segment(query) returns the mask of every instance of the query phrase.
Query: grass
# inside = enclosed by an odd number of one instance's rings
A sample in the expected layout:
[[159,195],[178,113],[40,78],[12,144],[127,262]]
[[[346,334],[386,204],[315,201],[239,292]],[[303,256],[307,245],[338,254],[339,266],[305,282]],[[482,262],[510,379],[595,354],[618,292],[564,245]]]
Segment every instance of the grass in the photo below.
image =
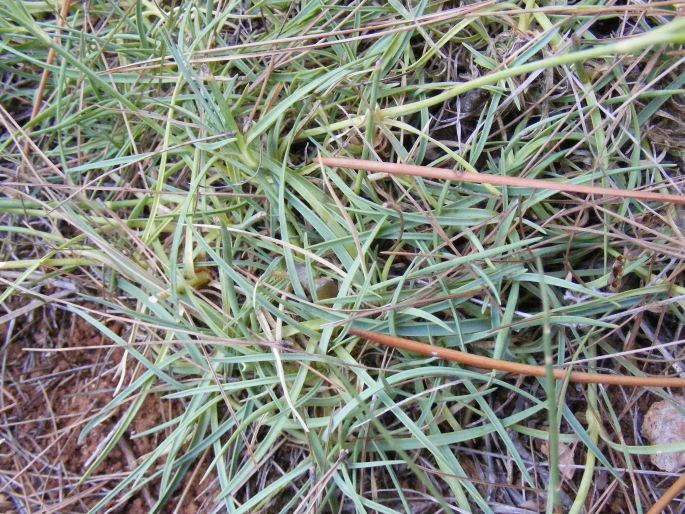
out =
[[[648,454],[685,450],[685,443],[652,447],[637,429],[644,405],[678,392],[554,381],[553,365],[612,375],[673,375],[680,360],[685,301],[681,272],[685,249],[683,208],[659,199],[682,194],[685,21],[674,15],[678,1],[617,5],[592,1],[571,5],[484,1],[458,6],[442,2],[246,2],[211,0],[59,2],[7,0],[0,5],[0,175],[2,322],[11,324],[49,304],[86,321],[123,353],[106,370],[118,383],[109,400],[79,425],[81,443],[100,426],[110,428],[78,477],[56,464],[49,471],[64,476],[58,491],[37,485],[46,475],[39,449],[22,447],[6,418],[0,438],[18,456],[17,469],[1,472],[10,492],[26,511],[111,512],[147,492],[149,512],[180,512],[191,483],[201,484],[207,512],[253,513],[358,512],[503,512],[515,505],[554,512],[606,512],[608,503],[646,513],[672,482],[649,465]],[[349,333],[350,328],[412,339],[485,357],[547,368],[547,377],[521,379],[376,346]],[[361,159],[445,168],[494,176],[502,186],[351,171],[321,164],[316,157]],[[115,477],[102,464],[122,442],[156,436],[159,443]],[[563,190],[516,188],[519,179],[625,191],[650,190],[660,196],[610,198]],[[131,430],[152,396],[173,407],[171,419],[142,434]],[[542,453],[542,441],[571,445],[578,470],[571,480],[559,474],[558,446]],[[5,345],[22,344],[8,329]],[[14,387],[5,373],[2,394]],[[81,493],[80,507],[65,500]]]

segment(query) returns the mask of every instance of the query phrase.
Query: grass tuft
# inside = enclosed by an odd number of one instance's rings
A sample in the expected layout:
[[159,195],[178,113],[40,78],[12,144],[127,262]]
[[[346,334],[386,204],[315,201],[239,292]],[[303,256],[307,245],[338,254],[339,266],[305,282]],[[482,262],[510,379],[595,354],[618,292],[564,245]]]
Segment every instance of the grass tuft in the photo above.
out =
[[[638,431],[639,419],[655,397],[672,398],[668,386],[682,385],[682,328],[685,324],[683,173],[685,158],[685,27],[680,2],[554,5],[534,2],[317,2],[199,0],[91,2],[6,0],[0,3],[0,232],[0,335],[2,339],[0,426],[2,495],[19,512],[178,512],[367,513],[508,512],[514,505],[532,512],[597,512],[666,509],[682,479],[657,503],[670,484],[647,460],[651,453],[684,450],[683,443],[649,447]],[[539,373],[521,378],[370,343],[369,333],[430,343],[443,355],[462,353]],[[94,399],[87,409],[64,414],[60,394]],[[640,387],[587,383],[572,383],[575,376],[624,378]],[[559,473],[560,446],[573,452],[577,473]],[[88,363],[52,370],[57,359],[78,351]],[[408,165],[432,169],[432,176],[383,173]],[[63,457],[79,444],[89,455],[75,467]],[[360,159],[372,161],[363,175],[341,166]],[[62,337],[35,339],[35,326]],[[46,411],[20,411],[40,399]],[[18,428],[36,422],[34,437]],[[448,181],[454,171],[473,180]],[[61,322],[78,328],[64,335]],[[643,384],[644,374],[663,380]]]

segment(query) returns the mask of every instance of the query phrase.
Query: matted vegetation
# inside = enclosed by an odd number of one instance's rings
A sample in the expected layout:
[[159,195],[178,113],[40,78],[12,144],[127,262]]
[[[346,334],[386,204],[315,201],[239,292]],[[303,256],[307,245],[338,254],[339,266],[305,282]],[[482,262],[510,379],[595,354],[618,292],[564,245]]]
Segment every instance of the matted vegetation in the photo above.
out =
[[[648,404],[679,392],[508,376],[378,346],[348,334],[349,327],[380,332],[502,360],[618,375],[685,375],[681,359],[685,302],[683,279],[685,212],[665,202],[363,173],[320,165],[315,157],[350,157],[448,168],[468,172],[679,195],[685,162],[685,19],[676,16],[679,2],[555,5],[534,2],[390,2],[179,0],[4,1],[0,3],[0,153],[2,238],[0,272],[4,350],[25,346],[20,325],[27,315],[77,316],[103,336],[98,372],[108,379],[107,401],[73,422],[82,443],[100,435],[77,473],[44,461],[41,439],[28,448],[14,431],[22,416],[12,410],[20,379],[3,369],[2,452],[15,454],[13,468],[1,470],[5,496],[27,512],[131,511],[134,499],[155,512],[181,512],[193,483],[203,490],[202,512],[264,513],[347,512],[647,512],[674,476],[651,467],[650,453],[685,450],[685,443],[650,447],[639,432],[640,421]],[[107,467],[112,452],[149,436],[156,442],[114,475]],[[132,427],[151,405],[169,412],[167,419],[141,433]],[[43,413],[56,430],[51,445],[61,445],[55,413]],[[54,351],[62,345],[47,341],[33,349]]]

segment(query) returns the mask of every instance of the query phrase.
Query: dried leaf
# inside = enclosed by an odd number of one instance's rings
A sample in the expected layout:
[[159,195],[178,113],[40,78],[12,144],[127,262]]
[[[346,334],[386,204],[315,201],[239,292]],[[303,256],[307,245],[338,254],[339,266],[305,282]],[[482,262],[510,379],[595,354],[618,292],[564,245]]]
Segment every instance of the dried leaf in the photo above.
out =
[[[562,443],[559,446],[559,469],[562,477],[568,480],[572,479],[575,473],[574,450],[573,446]],[[545,456],[549,458],[549,449],[547,443],[542,443],[541,450]]]

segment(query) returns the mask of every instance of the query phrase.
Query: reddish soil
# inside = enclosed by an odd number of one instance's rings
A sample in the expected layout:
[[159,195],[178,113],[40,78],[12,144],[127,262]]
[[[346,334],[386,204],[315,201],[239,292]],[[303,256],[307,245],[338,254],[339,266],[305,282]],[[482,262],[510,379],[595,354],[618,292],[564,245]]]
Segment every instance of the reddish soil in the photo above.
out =
[[[84,425],[111,400],[119,379],[118,368],[123,356],[123,349],[110,347],[111,343],[81,318],[46,308],[34,312],[34,319],[0,327],[0,387],[0,512],[34,512],[85,513],[133,469],[143,456],[152,451],[165,436],[164,432],[144,437],[133,437],[177,416],[182,407],[153,394],[148,396],[138,414],[117,446],[83,484],[78,483],[92,456],[101,450],[106,438],[124,411],[120,409],[93,429],[81,445],[77,439]],[[207,499],[206,484],[189,484],[188,476],[163,512],[196,514]],[[109,506],[113,512],[146,513],[157,499],[156,486],[144,487],[131,498]],[[124,386],[130,382],[135,363],[129,358]],[[26,351],[27,348],[46,350],[71,348],[71,351]],[[123,332],[123,326],[109,326],[117,333]],[[199,482],[204,469],[191,478]],[[181,497],[182,505],[176,510]]]

